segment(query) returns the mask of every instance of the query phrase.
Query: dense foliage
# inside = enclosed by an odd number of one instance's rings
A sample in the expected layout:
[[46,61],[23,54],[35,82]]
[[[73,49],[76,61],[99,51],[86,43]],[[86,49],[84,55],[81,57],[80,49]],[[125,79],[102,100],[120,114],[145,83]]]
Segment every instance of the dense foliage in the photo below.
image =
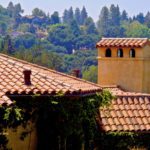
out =
[[142,133],[126,132],[112,132],[108,133],[100,133],[98,136],[97,145],[97,149],[100,150],[149,150],[150,148],[149,139],[150,141],[150,134],[148,133]]
[[[37,129],[38,137],[38,149],[41,150],[53,149],[54,150],[58,149],[59,150],[77,150],[81,149],[82,144],[84,144],[86,150],[91,149],[91,147],[94,143],[95,137],[98,130],[96,119],[99,113],[99,107],[101,106],[110,104],[111,100],[114,97],[107,91],[106,91],[92,95],[86,96],[71,96],[69,97],[64,95],[60,92],[55,96],[45,96],[39,95],[23,97],[13,97],[16,102],[11,106],[4,106],[0,107],[0,114],[1,112],[0,121],[0,130],[2,134],[7,127],[11,128],[15,128],[19,125],[23,125],[25,127],[32,121]],[[0,134],[0,140],[1,138],[0,146],[1,149],[6,149],[8,140],[5,135]],[[25,138],[28,134],[23,132],[20,136],[21,140]]]
[[[38,133],[37,137],[38,141],[38,145],[37,146],[38,150],[45,150],[49,149],[56,150],[78,150],[82,149],[89,150],[93,149],[94,147],[98,150],[129,150],[132,148],[143,148],[150,149],[149,141],[150,139],[149,133],[120,132],[112,132],[108,133],[102,132],[97,124],[97,120],[99,116],[99,107],[111,107],[109,105],[114,97],[111,93],[107,91],[103,91],[102,93],[98,93],[93,95],[80,97],[74,96],[69,97],[60,92],[55,96],[47,96],[38,95],[23,97],[13,97],[15,103],[10,106],[4,105],[0,107],[0,149],[5,150],[10,149],[7,146],[8,141],[6,133],[9,132],[5,129],[10,128],[14,129],[21,125],[25,128],[32,122],[34,127],[37,129]],[[24,130],[20,135],[20,140],[24,140],[32,132],[32,128],[31,130]]]
[[[28,61],[32,62],[61,71],[66,73],[70,73],[74,69],[80,69],[82,72],[82,77],[96,83],[96,78],[97,74],[95,71],[97,70],[96,55],[95,44],[102,36],[109,37],[150,37],[150,15],[149,11],[145,16],[143,13],[136,14],[138,15],[132,17],[128,16],[128,14],[124,9],[121,13],[119,6],[112,5],[109,8],[105,6],[100,10],[100,14],[98,19],[95,23],[92,17],[89,16],[87,11],[85,7],[81,9],[77,8],[73,9],[71,6],[69,9],[65,9],[61,17],[59,12],[55,11],[51,14],[47,14],[42,10],[38,8],[34,8],[31,15],[23,16],[23,10],[20,4],[13,4],[11,1],[6,8],[0,5],[0,51]],[[93,77],[89,76],[92,72]]]

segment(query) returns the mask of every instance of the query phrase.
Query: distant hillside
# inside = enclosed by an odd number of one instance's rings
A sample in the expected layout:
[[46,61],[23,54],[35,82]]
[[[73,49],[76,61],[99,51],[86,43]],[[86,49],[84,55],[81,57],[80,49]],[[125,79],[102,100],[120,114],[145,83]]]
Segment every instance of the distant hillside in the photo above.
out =
[[11,1],[6,8],[0,5],[0,51],[14,56],[23,59],[42,65],[61,71],[69,73],[74,69],[77,68],[81,70],[84,78],[96,82],[96,73],[92,80],[90,77],[91,72],[96,72],[97,66],[95,45],[98,40],[102,37],[150,37],[150,11],[144,16],[142,12],[133,17],[128,16],[127,12],[125,10],[120,12],[119,6],[111,5],[110,8],[104,7],[100,10],[100,14],[97,22],[95,23],[88,13],[85,7],[81,9],[77,8],[73,9],[71,6],[69,9],[65,9],[61,18],[60,19],[59,12],[56,11],[51,14],[47,14],[42,10],[38,8],[33,9],[32,15],[23,16],[23,10],[21,4],[13,4]]

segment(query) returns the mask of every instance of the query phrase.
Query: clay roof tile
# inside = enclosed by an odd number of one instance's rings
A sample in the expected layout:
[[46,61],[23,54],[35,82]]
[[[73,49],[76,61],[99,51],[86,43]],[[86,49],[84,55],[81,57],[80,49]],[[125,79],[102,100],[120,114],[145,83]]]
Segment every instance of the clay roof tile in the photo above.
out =
[[142,47],[146,45],[149,41],[147,38],[102,38],[96,45],[96,47]]
[[[102,120],[101,123],[107,133],[108,131],[107,129],[109,125],[109,131],[135,131],[139,132],[146,131],[150,131],[150,94],[128,92],[127,92],[115,87],[110,87],[110,89],[107,85],[107,89],[115,95],[116,95],[117,98],[113,100],[110,107],[108,107],[101,109],[100,107],[100,114],[104,114],[99,116],[103,119]],[[108,117],[111,118],[107,124],[107,128],[105,128],[105,120],[108,120]],[[118,91],[121,91],[122,95],[118,94]],[[110,115],[107,115],[103,112],[105,112]],[[113,122],[112,120],[113,118]]]
[[[1,75],[0,82],[0,91],[2,91],[4,96],[7,93],[11,93],[11,94],[15,93],[22,94],[32,94],[39,93],[44,94],[44,93],[48,94],[55,93],[61,91],[65,93],[72,94],[72,93],[77,94],[92,94],[101,91],[101,87],[98,85],[78,78],[58,72],[50,69],[33,64],[14,58],[11,57],[6,55],[0,54],[0,77]],[[23,73],[24,69],[30,69],[32,73],[31,74],[31,86],[25,85],[24,80],[24,75]],[[2,104],[4,101],[0,95],[0,103]]]

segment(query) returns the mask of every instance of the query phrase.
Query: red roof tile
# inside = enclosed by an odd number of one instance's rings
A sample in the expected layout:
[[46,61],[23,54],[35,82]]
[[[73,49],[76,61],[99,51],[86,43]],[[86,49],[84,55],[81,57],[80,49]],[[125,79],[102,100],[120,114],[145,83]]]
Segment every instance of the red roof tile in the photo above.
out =
[[148,43],[150,43],[150,41],[146,38],[102,38],[96,45],[96,47],[143,47]]
[[103,89],[107,89],[115,95],[116,95],[117,98],[113,100],[110,106],[108,107],[100,108],[100,117],[99,122],[100,120],[100,126],[102,129],[103,130],[107,132],[122,131],[140,131],[150,131],[150,94],[128,92],[126,92],[121,89],[116,87],[117,86],[113,86],[109,87],[106,87]]
[[[62,91],[67,94],[91,94],[101,90],[101,87],[96,84],[71,76],[62,73],[43,67],[23,61],[1,54],[0,55],[0,77],[1,75],[0,82],[0,105],[8,100],[8,104],[10,102],[9,98],[5,95],[10,94],[46,94],[51,94],[57,92]],[[24,82],[24,76],[23,71],[26,69],[30,69],[32,73],[31,74],[31,85],[25,85]]]

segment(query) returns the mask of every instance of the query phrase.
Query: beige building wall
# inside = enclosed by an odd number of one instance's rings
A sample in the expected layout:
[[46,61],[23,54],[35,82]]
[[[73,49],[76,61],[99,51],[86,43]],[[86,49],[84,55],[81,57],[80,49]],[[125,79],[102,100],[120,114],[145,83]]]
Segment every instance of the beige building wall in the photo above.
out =
[[136,52],[136,57],[134,58],[130,58],[129,56],[129,52],[131,48],[123,48],[122,47],[124,56],[120,58],[121,57],[117,57],[117,52],[118,48],[116,47],[111,47],[112,56],[110,57],[105,57],[105,52],[107,48],[98,48],[98,84],[102,85],[103,86],[117,85],[128,91],[139,92],[143,92],[150,93],[150,46],[148,45],[147,45],[143,48],[134,48]]
[[[21,126],[17,127],[19,128],[13,129],[8,129],[6,132],[6,137],[7,137],[9,141],[8,144],[8,148],[12,149],[13,150],[36,150],[37,148],[37,137],[36,128],[32,125],[34,124],[30,124],[25,128],[24,128]],[[25,140],[21,140],[20,137],[23,132],[31,132],[23,139]]]
[[143,51],[144,59],[144,68],[143,83],[143,92],[148,93],[150,93],[150,46],[148,45],[146,45]]
[[144,69],[143,82],[143,92],[148,93],[150,93],[150,59],[146,59],[144,62]]

